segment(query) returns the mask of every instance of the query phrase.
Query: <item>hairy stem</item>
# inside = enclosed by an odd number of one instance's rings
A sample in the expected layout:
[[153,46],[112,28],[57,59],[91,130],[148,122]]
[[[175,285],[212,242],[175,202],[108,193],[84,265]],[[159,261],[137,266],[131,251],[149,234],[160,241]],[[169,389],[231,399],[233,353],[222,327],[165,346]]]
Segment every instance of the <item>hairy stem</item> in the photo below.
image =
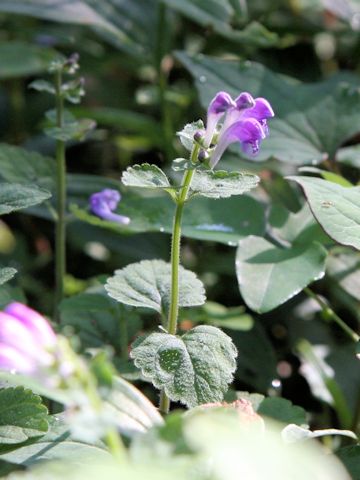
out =
[[[167,330],[169,334],[175,335],[177,331],[177,325],[179,305],[179,273],[180,255],[181,233],[181,225],[184,206],[186,202],[195,170],[187,170],[184,175],[181,189],[178,196],[173,225],[171,252],[171,286],[170,305],[168,319]],[[162,413],[169,413],[170,401],[163,389],[160,398],[160,404],[159,408]],[[197,159],[199,151],[199,146],[195,144],[191,156],[191,162],[195,163]]]
[[[62,299],[64,294],[64,282],[66,270],[66,256],[65,241],[66,243],[65,220],[66,192],[66,173],[65,150],[65,142],[61,140],[56,140],[56,204],[57,216],[55,236],[55,300],[54,317],[58,320],[58,306]],[[60,70],[55,73],[56,103],[56,124],[58,128],[62,128],[63,124],[64,106],[61,90],[62,78]]]
[[310,289],[305,287],[304,291],[308,296],[316,301],[320,306],[323,312],[326,316],[328,318],[335,322],[354,342],[360,342],[360,336],[343,321],[322,298]]

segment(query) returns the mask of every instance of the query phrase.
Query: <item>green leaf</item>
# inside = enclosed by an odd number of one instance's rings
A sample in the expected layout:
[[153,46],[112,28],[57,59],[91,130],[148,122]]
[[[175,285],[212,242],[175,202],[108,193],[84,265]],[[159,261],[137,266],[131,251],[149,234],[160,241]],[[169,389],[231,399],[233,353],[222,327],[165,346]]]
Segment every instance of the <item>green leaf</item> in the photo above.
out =
[[0,215],[7,214],[11,212],[38,204],[51,197],[51,193],[48,191],[40,188],[35,185],[27,185],[15,183],[0,183]]
[[106,399],[107,404],[119,429],[122,434],[129,436],[145,432],[149,429],[156,425],[161,425],[163,422],[162,418],[157,409],[140,391],[127,381],[120,377],[115,377],[113,380],[112,388]]
[[312,167],[304,166],[306,167],[301,167],[298,169],[299,173],[314,173],[319,175],[324,179],[330,182],[332,182],[340,185],[344,187],[351,187],[354,185],[345,178],[339,174],[326,170],[321,169],[317,167]]
[[1,458],[12,463],[24,466],[32,466],[40,462],[52,460],[64,461],[66,458],[66,463],[73,466],[86,465],[90,458],[99,461],[109,459],[109,455],[103,448],[97,444],[91,444],[72,435],[68,426],[63,423],[59,417],[52,417],[50,423],[50,431],[34,443],[26,444],[7,453],[2,453]]
[[0,285],[2,285],[8,281],[13,278],[17,271],[17,270],[13,268],[6,267],[4,268],[0,268]]
[[251,190],[257,186],[260,180],[258,176],[249,173],[229,172],[221,170],[215,171],[201,171],[197,170],[194,175],[191,187],[191,195],[199,195],[211,198],[225,198],[234,195],[240,195]]
[[259,322],[255,322],[253,328],[247,331],[231,330],[231,336],[238,351],[237,366],[235,377],[241,382],[252,386],[256,392],[267,392],[271,386],[273,379],[277,377],[276,369],[278,364],[274,347],[269,338],[265,330]]
[[124,185],[130,187],[147,188],[151,189],[164,188],[172,188],[166,175],[160,168],[155,165],[151,165],[146,163],[140,165],[136,165],[127,168],[127,170],[123,172],[121,180]]
[[240,291],[245,303],[253,310],[260,313],[268,312],[282,304],[294,296],[311,283],[323,277],[325,272],[325,262],[327,253],[323,246],[315,242],[309,245],[295,245],[287,249],[276,247],[271,243],[263,238],[251,236],[240,241],[236,259],[236,268]]
[[302,425],[307,424],[306,413],[302,407],[294,405],[288,400],[284,398],[276,397],[266,397],[260,404],[257,413],[274,419],[286,424],[293,423],[291,424]]
[[[115,271],[115,275],[107,280],[105,288],[110,296],[119,302],[138,307],[144,307],[156,310],[156,311],[165,315],[167,313],[170,303],[171,275],[171,265],[161,260],[145,260],[140,262],[129,265],[123,269]],[[185,307],[197,305],[202,305],[205,301],[205,291],[202,283],[193,272],[186,270],[180,266],[179,275],[179,307]]]
[[197,121],[190,123],[186,124],[182,130],[177,132],[177,135],[185,149],[191,152],[194,144],[194,136],[196,132],[200,131],[205,129],[204,124],[202,120],[197,120]]
[[[327,275],[336,282],[337,286],[357,300],[360,300],[360,259],[358,253],[355,251],[343,248],[339,251],[333,250],[328,258],[327,265]],[[356,302],[356,312],[358,307]]]
[[236,365],[237,351],[230,338],[220,330],[211,326],[198,326],[191,330],[181,337],[163,333],[154,333],[139,339],[133,345],[131,355],[137,367],[141,368],[144,376],[150,378],[154,385],[160,389],[164,388],[166,393],[171,400],[183,403],[189,407],[193,407],[203,403],[221,401],[228,388],[228,384],[232,381]]
[[344,447],[337,451],[337,455],[346,467],[351,476],[353,480],[360,480],[360,445],[354,445],[350,446]]
[[235,12],[230,0],[165,0],[165,3],[170,7],[178,11],[191,20],[205,27],[214,29],[216,33],[228,39],[246,44],[262,47],[270,47],[276,45],[278,41],[277,35],[271,32],[261,25],[256,22],[252,22],[242,30],[236,29],[232,27]]
[[42,156],[39,153],[28,151],[20,147],[12,146],[4,143],[0,143],[0,163],[1,165],[0,176],[4,181],[14,183],[34,183],[41,187],[47,188],[53,190],[55,183],[54,183],[56,168],[56,164],[54,160],[49,157]]
[[[109,42],[124,51],[138,57],[148,57],[151,53],[155,42],[156,20],[156,0],[137,0],[136,4],[131,0],[125,0],[121,2],[114,0],[78,0],[69,2],[68,0],[24,0],[2,0],[0,4],[0,11],[33,16],[57,22],[77,24],[89,26]],[[15,55],[14,60],[18,60]]]
[[28,85],[28,88],[30,88],[40,92],[46,92],[55,95],[56,91],[54,85],[51,83],[45,80],[40,79],[32,82]]
[[309,439],[313,438],[317,438],[330,435],[336,435],[343,436],[357,440],[355,433],[349,430],[331,429],[332,428],[326,429],[316,430],[312,431],[308,429],[295,424],[288,424],[282,431],[282,437],[286,443],[292,443]]
[[308,202],[313,214],[322,227],[329,236],[338,243],[360,249],[360,187],[344,187],[339,185],[322,179],[310,177],[294,177],[287,178],[297,182],[303,189]]
[[[360,92],[357,78],[347,74],[336,75],[322,82],[310,84],[301,84],[296,80],[274,73],[265,67],[254,62],[241,62],[216,59],[202,55],[192,57],[182,52],[176,55],[195,79],[203,107],[206,108],[217,91],[225,90],[235,98],[241,91],[249,91],[254,97],[261,96],[269,100],[275,111],[275,118],[269,121],[270,135],[263,142],[258,159],[263,160],[275,157],[282,161],[298,165],[320,163],[329,158],[333,159],[338,148],[347,140],[360,131]],[[236,146],[236,151],[240,153],[240,149]]]
[[83,140],[86,135],[92,130],[96,128],[96,123],[92,120],[83,118],[71,123],[67,123],[62,127],[50,127],[45,129],[46,135],[52,138],[66,142],[73,139],[76,140]]
[[[7,41],[0,44],[0,63],[1,67],[0,72],[0,79],[5,79],[29,76],[38,74],[47,70],[51,62],[60,55],[55,50],[17,41]],[[0,12],[3,6],[1,3],[0,8]]]
[[48,430],[48,420],[47,409],[42,403],[41,397],[32,393],[32,392],[21,387],[0,388],[0,452],[6,448],[5,445],[9,445],[21,443],[35,437],[43,436]]
[[[239,239],[251,234],[262,235],[265,229],[265,216],[263,204],[248,196],[244,195],[224,199],[220,199],[215,202],[207,198],[195,197],[184,210],[182,229],[182,235],[186,237],[223,243],[236,247]],[[114,231],[134,233],[143,232],[172,232],[172,220],[174,213],[174,203],[164,196],[143,197],[129,192],[122,199],[120,206],[120,213],[129,217],[132,221],[125,227],[120,227],[113,222],[106,222],[74,206],[72,211],[76,217],[93,225],[110,229]],[[84,176],[78,176],[78,189],[81,180]]]

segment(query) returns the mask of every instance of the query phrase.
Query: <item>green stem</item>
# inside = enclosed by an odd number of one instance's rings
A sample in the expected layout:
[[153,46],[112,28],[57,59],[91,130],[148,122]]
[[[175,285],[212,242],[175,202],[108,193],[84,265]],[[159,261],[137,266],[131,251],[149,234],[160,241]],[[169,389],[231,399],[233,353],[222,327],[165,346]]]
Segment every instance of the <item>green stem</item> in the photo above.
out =
[[116,460],[123,464],[126,460],[126,451],[123,443],[117,431],[113,427],[107,431],[105,437],[105,441],[108,447],[110,452]]
[[155,63],[158,81],[159,97],[163,135],[165,144],[164,147],[168,160],[172,157],[173,152],[172,143],[173,134],[172,129],[172,121],[168,103],[166,99],[167,81],[167,75],[163,68],[162,61],[166,53],[167,47],[167,36],[166,5],[160,0],[158,7],[158,19],[156,43],[155,54]]
[[[168,333],[176,336],[179,305],[179,272],[180,256],[181,234],[181,225],[184,206],[187,201],[188,195],[195,169],[192,169],[185,172],[181,189],[177,200],[177,204],[174,219],[173,226],[171,250],[171,285],[170,304],[167,329]],[[169,412],[170,401],[163,389],[160,398],[160,404],[159,408],[161,412],[165,414]],[[199,151],[199,145],[195,145],[191,155],[191,162],[196,163]]]
[[[62,299],[64,294],[64,282],[66,270],[66,258],[65,241],[66,243],[65,220],[66,192],[66,174],[65,151],[65,142],[57,139],[56,144],[56,202],[57,218],[55,236],[55,310],[54,317],[58,320],[58,306]],[[63,124],[64,106],[61,90],[62,78],[60,70],[55,73],[56,105],[56,124],[58,128],[62,128]]]
[[308,288],[305,288],[304,291],[307,295],[316,301],[321,307],[323,312],[326,316],[328,318],[335,322],[354,342],[360,342],[360,336],[345,323],[332,309],[325,301],[321,299],[321,297]]

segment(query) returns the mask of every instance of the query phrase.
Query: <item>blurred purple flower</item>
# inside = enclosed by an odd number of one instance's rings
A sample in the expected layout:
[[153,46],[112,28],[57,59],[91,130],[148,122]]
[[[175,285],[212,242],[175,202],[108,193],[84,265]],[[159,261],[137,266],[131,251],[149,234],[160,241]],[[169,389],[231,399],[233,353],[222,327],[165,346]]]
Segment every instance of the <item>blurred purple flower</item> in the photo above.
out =
[[[223,116],[224,118],[223,123],[218,135],[218,140],[210,160],[210,166],[213,168],[217,164],[227,147],[234,142],[239,141],[244,152],[251,156],[255,156],[259,151],[261,142],[269,133],[267,122],[268,119],[274,116],[274,112],[269,102],[265,99],[260,97],[255,99],[247,92],[243,92],[233,101],[230,96],[224,92],[219,92],[210,103],[208,111],[208,120],[205,137],[208,141],[205,146],[209,146],[217,126]],[[214,110],[213,114],[209,115],[209,110]],[[220,104],[220,108],[215,108],[218,103]]]
[[105,189],[101,191],[93,194],[92,194],[90,198],[90,208],[93,213],[104,220],[113,221],[123,225],[128,225],[130,222],[130,218],[125,216],[113,213],[121,199],[121,195],[117,190],[109,189]]
[[3,312],[0,312],[0,369],[5,370],[14,370],[19,373],[28,374],[32,374],[37,372],[43,368],[51,366],[55,361],[53,353],[57,341],[56,336],[49,323],[42,315],[23,304],[17,302],[13,302],[6,307]]

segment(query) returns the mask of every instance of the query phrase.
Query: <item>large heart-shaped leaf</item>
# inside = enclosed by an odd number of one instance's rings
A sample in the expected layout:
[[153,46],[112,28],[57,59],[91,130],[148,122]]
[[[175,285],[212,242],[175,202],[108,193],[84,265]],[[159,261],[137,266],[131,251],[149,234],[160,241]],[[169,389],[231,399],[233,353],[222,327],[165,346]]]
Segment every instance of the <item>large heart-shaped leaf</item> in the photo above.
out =
[[0,44],[0,62],[1,66],[0,73],[0,79],[4,79],[35,75],[48,70],[51,61],[60,55],[54,50],[27,43],[19,42],[10,42],[9,41]]
[[316,219],[331,238],[344,245],[351,246],[359,250],[360,248],[360,187],[354,187],[348,188],[322,179],[311,177],[295,177],[288,178],[297,182],[303,189],[310,207]]
[[[110,296],[119,302],[138,307],[144,307],[153,309],[163,314],[167,313],[170,304],[171,282],[171,265],[161,260],[143,260],[145,261],[129,265],[123,269],[115,271],[115,275],[107,280],[105,288]],[[184,307],[198,305],[202,305],[205,301],[205,291],[202,283],[193,272],[180,267],[179,274],[179,306]]]
[[149,55],[154,45],[156,26],[156,0],[138,0],[134,2],[130,0],[104,0],[100,2],[96,0],[43,0],[3,0],[0,4],[0,11],[28,15],[58,22],[72,23],[90,26],[106,39],[119,48],[133,55],[144,57]]
[[271,243],[263,238],[251,236],[240,241],[236,259],[236,268],[240,291],[245,302],[252,309],[260,313],[270,311],[290,299],[315,280],[322,278],[325,272],[325,262],[327,254],[326,249],[316,242],[309,245],[295,245],[288,249],[276,247]]
[[150,378],[154,385],[159,389],[163,388],[171,400],[181,402],[190,407],[204,403],[221,401],[232,379],[236,364],[237,351],[230,338],[218,328],[210,326],[198,326],[191,330],[181,337],[163,333],[154,333],[139,339],[133,345],[131,355],[137,367],[141,368],[144,376]]
[[235,97],[242,91],[248,91],[254,96],[262,96],[270,101],[275,111],[275,118],[270,122],[270,136],[263,142],[259,159],[263,160],[273,156],[284,162],[299,164],[319,163],[328,158],[333,159],[337,149],[347,140],[360,131],[360,92],[358,88],[358,79],[346,74],[334,76],[323,82],[311,84],[302,84],[295,80],[274,73],[262,65],[251,62],[226,61],[203,56],[191,57],[184,53],[178,53],[177,56],[195,78],[203,106],[207,108],[210,101],[218,91],[226,90]]
[[[215,202],[211,199],[205,198],[194,198],[184,209],[182,228],[182,235],[187,237],[224,243],[235,247],[239,239],[251,234],[263,235],[265,227],[265,219],[264,208],[259,202],[248,196],[244,195],[221,199]],[[172,222],[175,206],[167,197],[144,197],[128,192],[123,198],[120,204],[120,213],[129,217],[131,221],[127,227],[121,227],[113,222],[107,222],[100,219],[82,209],[74,208],[72,210],[76,217],[93,225],[110,229],[114,231],[133,233],[151,231],[172,233]]]
[[47,408],[42,403],[41,397],[32,393],[32,392],[21,387],[0,388],[0,453],[6,446],[24,442],[31,438],[44,435],[48,430],[48,421]]
[[51,197],[51,193],[49,191],[40,188],[35,185],[28,185],[11,183],[0,183],[0,215],[7,214],[14,211],[32,206],[41,203]]

